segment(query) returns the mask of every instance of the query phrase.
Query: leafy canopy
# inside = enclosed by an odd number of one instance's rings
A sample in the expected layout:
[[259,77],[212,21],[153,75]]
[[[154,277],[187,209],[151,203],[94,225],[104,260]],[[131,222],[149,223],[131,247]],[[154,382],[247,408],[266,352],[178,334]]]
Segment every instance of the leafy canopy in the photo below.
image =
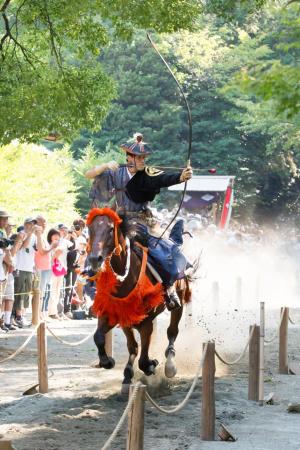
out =
[[33,144],[21,144],[14,140],[11,144],[4,146],[0,148],[0,202],[1,208],[9,211],[13,216],[16,224],[21,224],[25,217],[38,215],[38,213],[46,215],[49,223],[56,226],[59,222],[65,221],[70,224],[77,215],[74,208],[76,197],[76,189],[72,173],[72,168],[70,155],[66,149],[54,152],[47,151],[44,147]]
[[152,29],[158,32],[171,32],[184,28],[191,29],[201,10],[200,4],[195,0],[145,0],[141,1],[105,0],[92,0],[81,2],[74,0],[2,0],[0,7],[0,142],[7,143],[16,138],[29,141],[35,141],[53,131],[68,140],[81,129],[99,130],[101,123],[107,115],[111,102],[116,96],[115,84],[105,73],[98,57],[101,49],[113,39],[121,38],[129,39],[137,29]]

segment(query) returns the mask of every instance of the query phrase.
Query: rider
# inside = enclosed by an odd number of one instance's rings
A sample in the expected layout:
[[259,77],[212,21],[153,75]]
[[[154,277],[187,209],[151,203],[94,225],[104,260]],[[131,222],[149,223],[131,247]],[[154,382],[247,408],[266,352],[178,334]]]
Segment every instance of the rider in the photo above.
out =
[[[179,172],[166,173],[145,165],[145,158],[153,152],[144,141],[142,133],[136,133],[133,140],[121,145],[121,149],[126,152],[126,165],[119,166],[118,162],[112,161],[96,166],[86,172],[85,177],[94,180],[90,193],[93,207],[97,207],[99,202],[113,202],[118,213],[136,221],[140,226],[145,234],[149,237],[149,254],[162,270],[166,266],[166,256],[157,244],[157,238],[151,237],[147,230],[147,225],[153,225],[153,218],[149,204],[159,192],[161,187],[167,187],[187,181],[192,177],[192,168],[188,167]],[[176,270],[172,274],[159,270],[167,291],[167,305],[170,310],[181,305],[173,284],[185,268],[186,260],[178,248],[178,244],[182,243],[182,238],[178,234],[178,229],[182,227],[182,222],[176,223],[173,235],[175,243],[169,240],[168,256],[174,259],[172,263]],[[162,243],[167,241],[162,238]]]

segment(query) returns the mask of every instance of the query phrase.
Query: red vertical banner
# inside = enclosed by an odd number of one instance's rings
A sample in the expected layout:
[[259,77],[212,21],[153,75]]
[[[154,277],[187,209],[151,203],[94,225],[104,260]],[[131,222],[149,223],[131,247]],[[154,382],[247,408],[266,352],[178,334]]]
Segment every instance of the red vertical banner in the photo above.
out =
[[233,179],[230,181],[226,191],[223,206],[221,217],[219,225],[220,229],[224,229],[228,226],[230,218],[231,212],[231,208],[233,197]]

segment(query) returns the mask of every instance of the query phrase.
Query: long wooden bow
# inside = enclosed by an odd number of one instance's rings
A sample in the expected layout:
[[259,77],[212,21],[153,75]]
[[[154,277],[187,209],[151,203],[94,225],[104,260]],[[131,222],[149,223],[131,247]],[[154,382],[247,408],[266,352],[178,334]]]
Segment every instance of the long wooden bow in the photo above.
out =
[[[172,77],[176,83],[183,98],[187,109],[188,120],[189,126],[189,138],[187,156],[187,167],[190,166],[191,159],[192,141],[192,122],[191,111],[187,99],[181,86],[167,62],[161,54],[154,43],[149,33],[147,33],[147,37],[151,45],[162,61],[167,68]],[[180,211],[183,203],[186,192],[187,186],[187,181],[185,181],[182,197],[178,208],[174,216],[162,233],[159,238],[157,242],[163,237],[166,232],[174,222]]]

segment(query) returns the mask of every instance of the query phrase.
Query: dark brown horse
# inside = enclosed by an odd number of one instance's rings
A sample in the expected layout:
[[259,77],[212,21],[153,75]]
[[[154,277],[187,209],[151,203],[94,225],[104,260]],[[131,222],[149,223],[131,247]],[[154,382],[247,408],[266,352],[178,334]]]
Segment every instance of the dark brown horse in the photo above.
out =
[[[114,367],[116,361],[105,352],[105,334],[117,324],[121,326],[126,337],[129,356],[124,372],[124,378],[122,384],[122,391],[126,391],[134,376],[133,365],[138,353],[138,345],[135,338],[133,328],[138,330],[141,340],[141,351],[138,366],[147,375],[154,374],[158,362],[154,359],[150,359],[148,354],[151,337],[153,330],[153,319],[165,310],[164,293],[162,285],[156,279],[146,263],[148,251],[133,239],[128,237],[129,230],[125,223],[114,211],[108,208],[98,209],[94,208],[90,212],[87,219],[90,237],[89,244],[89,261],[92,268],[97,274],[97,289],[94,304],[94,311],[98,318],[98,327],[93,338],[98,349],[100,367],[110,369]],[[178,327],[182,314],[182,306],[190,295],[188,283],[183,280],[177,286],[177,292],[181,302],[181,307],[170,312],[170,322],[167,332],[169,343],[165,353],[167,360],[165,368],[166,376],[173,377],[176,373],[174,344],[178,334]]]

